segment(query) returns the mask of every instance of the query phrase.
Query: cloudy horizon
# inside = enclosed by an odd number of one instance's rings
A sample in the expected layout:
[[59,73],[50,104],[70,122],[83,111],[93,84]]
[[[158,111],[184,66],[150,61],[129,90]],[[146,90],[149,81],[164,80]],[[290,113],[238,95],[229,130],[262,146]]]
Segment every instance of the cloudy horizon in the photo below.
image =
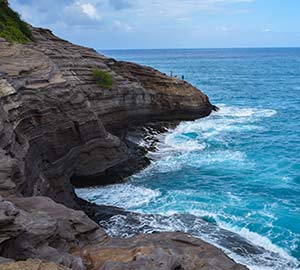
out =
[[56,0],[11,0],[10,5],[21,14],[22,18],[35,26],[49,28],[57,35],[78,44],[99,49],[145,49],[168,48],[225,48],[248,47],[300,47],[300,19],[298,15],[300,8],[300,1],[294,0],[286,0],[284,6],[281,0],[169,0],[162,1],[156,0],[66,0],[62,1]]

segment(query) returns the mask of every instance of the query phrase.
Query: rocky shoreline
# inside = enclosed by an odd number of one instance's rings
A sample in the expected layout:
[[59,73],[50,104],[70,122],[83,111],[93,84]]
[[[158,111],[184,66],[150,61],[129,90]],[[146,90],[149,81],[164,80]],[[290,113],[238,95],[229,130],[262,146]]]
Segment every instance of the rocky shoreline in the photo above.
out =
[[[163,233],[147,235],[143,234],[127,239],[109,237],[100,226],[89,218],[86,214],[98,221],[121,210],[117,208],[92,205],[76,197],[74,186],[100,185],[119,181],[149,164],[144,149],[125,139],[128,129],[138,125],[145,125],[149,122],[191,120],[209,115],[216,108],[209,102],[208,97],[188,83],[165,75],[151,68],[107,58],[93,50],[72,44],[55,36],[48,30],[37,28],[31,28],[35,42],[24,44],[12,44],[3,39],[0,40],[0,203],[0,269],[71,269],[75,270],[118,269],[224,269],[248,269],[241,265],[237,264],[218,249],[200,240],[183,233]],[[111,89],[100,88],[90,73],[95,67],[113,75],[113,85]]]

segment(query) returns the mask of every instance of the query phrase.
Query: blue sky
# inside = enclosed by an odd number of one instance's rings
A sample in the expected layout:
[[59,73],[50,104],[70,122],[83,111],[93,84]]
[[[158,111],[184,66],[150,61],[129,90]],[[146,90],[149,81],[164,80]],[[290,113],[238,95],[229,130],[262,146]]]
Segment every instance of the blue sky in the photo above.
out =
[[219,47],[223,48],[230,47],[300,47],[300,0],[10,0],[11,6],[21,14],[23,18],[33,25],[52,29],[56,35],[76,43],[98,49],[127,49],[150,48],[212,48]]

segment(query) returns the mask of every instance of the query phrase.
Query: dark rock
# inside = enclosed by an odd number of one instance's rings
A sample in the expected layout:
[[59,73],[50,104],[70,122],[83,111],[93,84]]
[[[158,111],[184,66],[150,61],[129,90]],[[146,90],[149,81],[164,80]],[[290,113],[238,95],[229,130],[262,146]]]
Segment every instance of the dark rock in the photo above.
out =
[[218,110],[219,112],[219,107],[218,107],[214,105],[213,106],[212,110],[217,112]]
[[11,263],[15,261],[13,260],[8,258],[0,257],[0,264]]
[[76,198],[76,202],[80,209],[81,209],[93,220],[97,223],[101,222],[99,221],[107,220],[114,216],[119,215],[126,215],[130,213],[121,208],[112,206],[102,205],[97,205],[93,203],[88,202],[80,198]]
[[22,233],[24,232],[24,229],[22,225],[17,223],[16,220],[17,215],[19,215],[19,209],[16,208],[14,204],[0,197],[0,245],[5,242],[9,240],[13,239],[17,237]]
[[[4,257],[16,260],[25,260],[28,258],[36,258],[51,261],[62,264],[75,270],[80,270],[85,269],[82,259],[71,254],[72,249],[77,248],[81,248],[91,242],[97,242],[104,241],[107,237],[103,230],[95,223],[91,220],[81,211],[75,211],[54,202],[50,198],[42,197],[38,197],[22,198],[12,197],[8,200],[2,200],[0,203],[1,210],[4,209],[7,216],[12,217],[11,223],[3,224],[3,217],[0,222],[2,242],[0,246],[0,254]],[[5,239],[2,235],[6,235]]]

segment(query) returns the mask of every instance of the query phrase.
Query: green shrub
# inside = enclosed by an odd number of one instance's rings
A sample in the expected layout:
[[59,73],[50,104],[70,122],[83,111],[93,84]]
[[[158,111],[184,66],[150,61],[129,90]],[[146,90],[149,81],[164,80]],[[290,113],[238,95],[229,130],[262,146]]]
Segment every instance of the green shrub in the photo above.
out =
[[8,41],[11,42],[26,43],[32,41],[34,41],[31,31],[28,26],[25,22],[21,20],[20,15],[14,11],[9,7],[8,2],[7,0],[0,0],[0,37],[4,38]]
[[111,74],[105,71],[101,70],[97,68],[96,68],[92,70],[92,74],[94,79],[95,79],[97,84],[101,87],[107,89],[111,89],[113,85],[113,78]]

